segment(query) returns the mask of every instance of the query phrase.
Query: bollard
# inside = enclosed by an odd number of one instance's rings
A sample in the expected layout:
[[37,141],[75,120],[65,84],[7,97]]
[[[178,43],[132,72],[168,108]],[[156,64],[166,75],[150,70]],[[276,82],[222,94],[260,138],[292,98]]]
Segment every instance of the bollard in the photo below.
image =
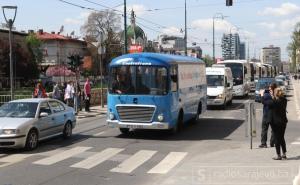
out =
[[253,137],[256,137],[256,113],[255,106],[254,102],[249,100],[245,104],[245,109],[246,115],[245,113],[246,118],[246,120],[245,118],[247,124],[245,125],[245,129],[246,137],[249,137],[250,145],[250,149],[254,148],[253,147]]

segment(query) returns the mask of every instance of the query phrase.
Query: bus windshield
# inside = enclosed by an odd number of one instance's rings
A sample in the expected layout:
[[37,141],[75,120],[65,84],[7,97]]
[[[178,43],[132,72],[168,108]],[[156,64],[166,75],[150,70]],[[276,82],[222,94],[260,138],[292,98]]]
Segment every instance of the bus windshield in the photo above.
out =
[[233,77],[233,81],[234,85],[233,83],[234,86],[243,84],[243,65],[239,63],[225,63],[225,66],[231,68],[232,73]]
[[167,69],[165,67],[153,66],[133,66],[129,65],[127,66],[122,66],[112,67],[110,71],[110,77],[109,92],[113,94],[129,94],[150,95],[166,95],[168,91]]
[[210,87],[224,86],[224,76],[222,75],[207,75],[207,86]]

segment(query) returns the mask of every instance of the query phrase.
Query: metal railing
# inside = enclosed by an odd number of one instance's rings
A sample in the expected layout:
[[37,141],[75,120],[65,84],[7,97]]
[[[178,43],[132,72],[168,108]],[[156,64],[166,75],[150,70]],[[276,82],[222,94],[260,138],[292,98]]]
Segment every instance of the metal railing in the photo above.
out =
[[[11,96],[9,95],[0,95],[0,105],[4,105],[3,104],[8,102],[11,101]],[[32,95],[14,95],[14,98],[15,100],[20,99],[32,98]]]

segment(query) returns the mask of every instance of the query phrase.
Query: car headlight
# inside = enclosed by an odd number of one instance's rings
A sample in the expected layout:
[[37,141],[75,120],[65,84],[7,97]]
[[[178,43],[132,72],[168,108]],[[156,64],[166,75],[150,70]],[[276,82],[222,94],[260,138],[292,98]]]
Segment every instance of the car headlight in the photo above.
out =
[[17,134],[21,131],[18,129],[3,129],[2,132],[2,134],[6,135],[10,135]]
[[114,114],[111,112],[109,114],[109,118],[110,120],[114,120],[115,118]]
[[164,119],[164,118],[163,114],[159,114],[157,118],[158,120],[158,121],[162,122]]

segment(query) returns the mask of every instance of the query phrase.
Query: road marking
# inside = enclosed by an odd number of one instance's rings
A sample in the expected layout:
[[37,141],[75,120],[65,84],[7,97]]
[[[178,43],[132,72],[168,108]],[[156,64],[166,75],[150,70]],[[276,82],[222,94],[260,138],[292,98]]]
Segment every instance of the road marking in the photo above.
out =
[[141,165],[152,157],[157,151],[143,150],[140,151],[136,153],[132,156],[116,167],[109,171],[112,171],[110,172],[126,173],[130,173]]
[[45,165],[51,165],[64,160],[71,157],[81,153],[88,150],[92,148],[93,147],[76,147],[71,149],[54,155],[50,157],[45,158],[38,161],[34,162],[34,164]]
[[184,157],[188,154],[185,152],[170,152],[161,162],[149,171],[146,173],[159,174],[165,174],[167,173],[179,163],[180,161],[184,159]]
[[300,145],[300,141],[296,141],[298,142],[293,142],[290,144],[295,145]]
[[86,159],[71,166],[72,167],[77,168],[90,169],[98,165],[112,157],[124,150],[125,149],[115,148],[108,148],[103,151],[99,153],[97,153]]
[[0,158],[0,162],[5,163],[5,164],[0,165],[0,167],[3,167],[8,166],[21,161],[29,157],[35,155],[33,154],[15,154],[5,157]]
[[95,137],[95,136],[99,136],[105,133],[103,130],[102,132],[100,132],[92,135]]

